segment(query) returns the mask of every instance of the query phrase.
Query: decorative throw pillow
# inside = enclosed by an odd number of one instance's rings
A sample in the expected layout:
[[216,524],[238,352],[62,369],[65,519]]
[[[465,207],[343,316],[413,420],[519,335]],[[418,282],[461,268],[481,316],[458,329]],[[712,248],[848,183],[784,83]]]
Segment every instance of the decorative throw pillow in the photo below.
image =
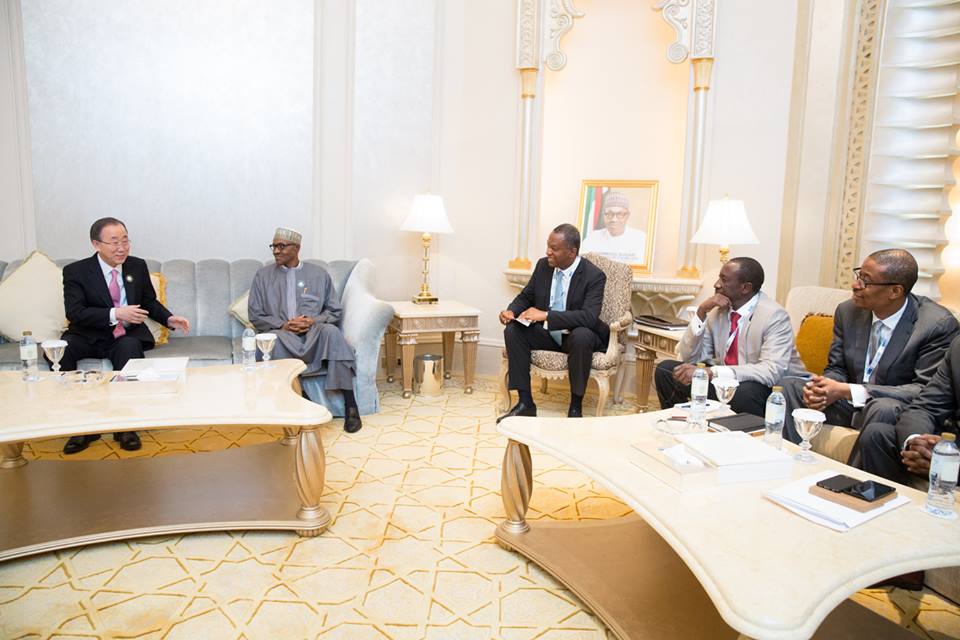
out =
[[829,349],[833,336],[833,316],[824,314],[808,314],[803,320],[797,333],[796,342],[797,349],[806,368],[811,372],[818,375],[822,374],[828,362]]
[[[148,318],[145,322],[153,337],[156,345],[159,346],[167,343],[169,338],[169,329],[154,320]],[[161,304],[166,305],[166,279],[162,273],[154,272],[149,275],[158,300]]]
[[249,288],[228,307],[228,311],[244,326],[252,329],[254,328],[249,319],[248,308]]
[[65,313],[61,270],[53,260],[39,251],[33,251],[21,265],[0,284],[0,334],[12,341],[19,341],[24,330],[30,330],[37,342],[59,338],[67,325]]

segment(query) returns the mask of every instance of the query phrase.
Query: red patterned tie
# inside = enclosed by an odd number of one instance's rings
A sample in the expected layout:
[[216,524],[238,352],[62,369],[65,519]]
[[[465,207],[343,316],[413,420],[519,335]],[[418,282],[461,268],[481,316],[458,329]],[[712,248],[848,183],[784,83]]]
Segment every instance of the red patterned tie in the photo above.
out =
[[[118,279],[118,270],[114,268],[111,272],[111,280],[108,288],[113,304],[115,308],[120,306],[120,287]],[[113,335],[116,339],[126,334],[126,332],[122,323],[119,319],[113,330]]]
[[733,366],[738,364],[738,323],[741,315],[735,311],[731,313],[731,322],[730,333],[733,337],[724,359],[724,365]]

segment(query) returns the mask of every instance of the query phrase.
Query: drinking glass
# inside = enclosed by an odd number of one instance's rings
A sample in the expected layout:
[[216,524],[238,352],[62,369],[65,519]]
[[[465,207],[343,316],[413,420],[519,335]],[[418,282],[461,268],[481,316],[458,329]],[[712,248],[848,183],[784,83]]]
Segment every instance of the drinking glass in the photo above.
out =
[[738,380],[725,378],[714,377],[712,381],[718,399],[723,405],[725,409],[730,410],[729,404],[735,394],[739,384]]
[[816,462],[816,458],[808,452],[811,447],[810,440],[819,433],[826,418],[822,412],[805,408],[793,409],[792,416],[794,420],[794,425],[802,440],[800,447],[801,451],[794,456],[795,460],[805,463],[812,463]]
[[260,333],[255,336],[257,346],[263,354],[263,368],[270,368],[274,366],[269,363],[272,351],[276,341],[276,335],[272,333]]
[[46,340],[40,344],[46,356],[52,363],[52,371],[57,375],[60,371],[60,362],[67,346],[67,342],[63,340]]

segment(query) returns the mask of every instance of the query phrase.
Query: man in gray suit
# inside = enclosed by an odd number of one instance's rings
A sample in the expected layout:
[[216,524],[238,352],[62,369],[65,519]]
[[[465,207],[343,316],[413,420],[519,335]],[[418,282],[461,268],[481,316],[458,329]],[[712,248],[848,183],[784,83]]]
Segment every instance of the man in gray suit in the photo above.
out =
[[[687,400],[696,363],[703,362],[714,366],[708,368],[708,376],[737,378],[739,385],[730,405],[734,411],[763,416],[766,402],[772,387],[785,374],[801,374],[804,368],[797,352],[789,316],[781,306],[760,291],[765,277],[762,266],[754,258],[740,257],[729,260],[722,268],[714,285],[715,295],[702,302],[686,330],[680,344],[679,353],[682,362],[667,360],[660,363],[655,370],[655,384],[661,407],[665,408]],[[710,398],[716,398],[712,384],[709,390]]]
[[[834,332],[825,373],[808,381],[786,378],[782,382],[788,406],[783,435],[797,444],[801,440],[794,427],[791,412],[795,407],[807,407],[825,412],[828,424],[858,428],[873,422],[895,424],[903,407],[916,397],[932,376],[959,327],[957,321],[948,310],[927,298],[909,293],[918,279],[918,264],[909,252],[897,248],[871,253],[854,272],[853,297],[838,306],[834,316]],[[859,455],[859,442],[850,459],[852,465]]]

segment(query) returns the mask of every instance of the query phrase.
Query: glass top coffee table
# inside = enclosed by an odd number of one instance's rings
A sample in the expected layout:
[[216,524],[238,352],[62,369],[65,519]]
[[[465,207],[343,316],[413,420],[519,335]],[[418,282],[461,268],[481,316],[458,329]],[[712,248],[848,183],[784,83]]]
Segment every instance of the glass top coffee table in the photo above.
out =
[[[913,638],[910,632],[846,599],[864,587],[906,572],[960,564],[960,521],[943,521],[922,513],[923,493],[899,484],[897,490],[912,501],[843,534],[811,522],[762,497],[764,491],[825,469],[869,479],[870,475],[820,456],[816,464],[793,464],[791,478],[714,485],[681,491],[670,485],[649,465],[661,464],[633,446],[659,439],[655,421],[676,412],[672,411],[599,418],[509,418],[498,424],[498,431],[509,438],[502,467],[502,493],[507,519],[496,530],[497,541],[533,560],[577,594],[619,638],[756,638],[788,640],[807,638]],[[541,451],[585,473],[631,507],[636,515],[610,520],[571,522],[525,521],[535,478],[530,448]]]
[[[319,535],[331,519],[319,502],[324,488],[325,459],[317,428],[331,420],[330,411],[301,397],[297,375],[306,367],[300,360],[278,360],[273,367],[243,373],[238,365],[187,369],[186,382],[178,393],[152,393],[145,382],[143,391],[108,384],[64,385],[47,373],[39,383],[22,383],[19,372],[0,372],[0,490],[0,560],[98,542],[154,535],[228,529],[291,529],[304,536]],[[238,427],[263,426],[284,427],[283,441],[203,453],[107,460],[26,461],[21,454],[24,441],[76,435],[189,427],[200,426]]]

